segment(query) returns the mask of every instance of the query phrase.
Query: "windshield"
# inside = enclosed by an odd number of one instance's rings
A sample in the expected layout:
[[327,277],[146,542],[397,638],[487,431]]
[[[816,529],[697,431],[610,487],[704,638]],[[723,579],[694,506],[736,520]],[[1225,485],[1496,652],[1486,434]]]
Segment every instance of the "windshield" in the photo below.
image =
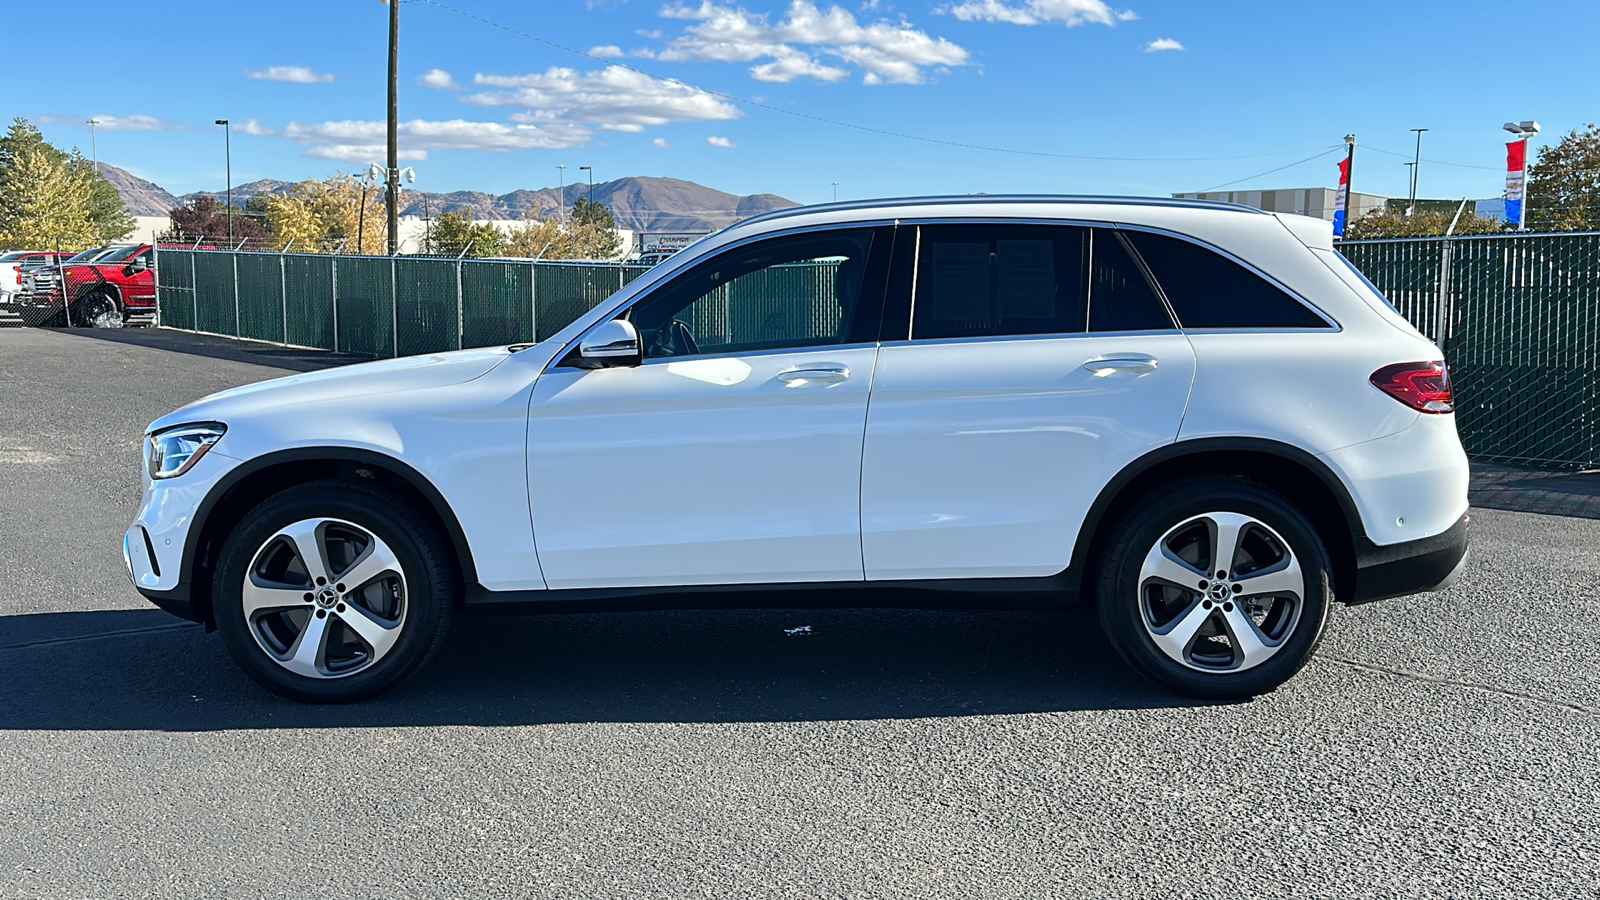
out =
[[138,254],[143,247],[136,245],[134,246],[121,248],[116,250],[96,259],[97,262],[119,262],[128,260]]
[[7,262],[16,260],[28,255],[30,255],[31,251],[15,251],[0,255],[0,262]]
[[99,247],[80,252],[76,255],[64,261],[68,263],[85,262],[89,261],[106,252],[111,248]]

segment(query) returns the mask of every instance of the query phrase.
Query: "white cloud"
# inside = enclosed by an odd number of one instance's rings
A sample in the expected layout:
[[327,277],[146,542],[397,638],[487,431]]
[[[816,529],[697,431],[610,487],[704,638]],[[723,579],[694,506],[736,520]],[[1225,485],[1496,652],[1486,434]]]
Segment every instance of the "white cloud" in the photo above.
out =
[[667,140],[659,137],[652,140],[653,147],[664,148],[668,146]]
[[588,52],[589,56],[602,58],[620,58],[626,55],[620,46],[614,45],[602,45],[591,48]]
[[442,69],[434,68],[416,79],[416,84],[438,90],[461,90],[461,85],[456,82],[450,73]]
[[233,130],[238,133],[254,136],[270,136],[275,133],[272,129],[261,125],[257,119],[252,118],[241,124],[232,125]]
[[113,131],[158,131],[173,132],[188,130],[184,124],[171,122],[150,115],[115,116],[105,115],[91,116],[95,120],[97,129]]
[[1003,22],[1026,26],[1055,22],[1071,27],[1088,23],[1112,26],[1119,21],[1133,21],[1139,16],[1131,10],[1115,11],[1103,0],[1023,0],[1013,3],[1006,0],[963,0],[937,9],[938,13],[951,15],[963,21]]
[[307,84],[323,82],[332,82],[336,79],[332,74],[314,72],[311,68],[296,66],[273,66],[263,70],[247,73],[248,77],[253,79]]
[[935,38],[902,20],[897,23],[885,20],[863,25],[852,13],[837,5],[823,9],[810,0],[792,0],[784,18],[772,24],[767,15],[703,0],[698,6],[674,5],[661,10],[662,17],[693,22],[655,57],[667,61],[762,62],[750,69],[752,76],[762,81],[785,82],[804,77],[831,83],[847,77],[847,70],[820,62],[813,54],[834,58],[864,70],[864,83],[921,83],[926,81],[925,68],[969,65],[970,54],[966,49],[943,38]]
[[742,115],[736,107],[692,86],[658,79],[617,65],[583,75],[569,68],[552,68],[542,73],[518,76],[475,75],[475,85],[502,89],[468,95],[466,102],[480,106],[519,106],[528,112],[513,116],[514,121],[600,127],[604,130],[636,131],[679,121],[728,120]]
[[736,146],[728,137],[712,136],[707,138],[708,145],[725,148],[732,148]]
[[1151,53],[1169,51],[1183,51],[1187,49],[1177,40],[1167,38],[1161,38],[1151,42],[1143,47],[1145,53]]
[[[554,149],[576,146],[587,142],[591,135],[589,130],[561,123],[507,125],[502,123],[459,120],[439,121],[414,120],[399,123],[400,159],[426,160],[430,151],[459,150],[501,152],[531,148]],[[386,151],[386,126],[384,122],[347,120],[308,124],[292,122],[283,131],[283,136],[307,146],[306,156],[364,163],[383,158]]]

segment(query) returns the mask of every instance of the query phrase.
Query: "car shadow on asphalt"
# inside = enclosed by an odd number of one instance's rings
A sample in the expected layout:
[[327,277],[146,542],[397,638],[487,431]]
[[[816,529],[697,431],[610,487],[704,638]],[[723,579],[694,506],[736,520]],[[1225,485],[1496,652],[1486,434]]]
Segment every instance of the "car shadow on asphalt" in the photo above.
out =
[[57,613],[0,617],[0,729],[216,731],[238,729],[455,725],[500,726],[584,722],[728,723],[940,717],[1198,705],[1149,686],[1114,656],[1088,612],[938,612],[914,610],[744,610],[568,614],[458,619],[442,651],[423,672],[386,696],[351,706],[307,706],[279,699],[255,685],[234,665],[217,637],[154,609]]
[[370,361],[367,357],[308,348],[291,347],[153,327],[111,329],[69,328],[45,329],[72,336],[170,351],[203,357],[304,372]]

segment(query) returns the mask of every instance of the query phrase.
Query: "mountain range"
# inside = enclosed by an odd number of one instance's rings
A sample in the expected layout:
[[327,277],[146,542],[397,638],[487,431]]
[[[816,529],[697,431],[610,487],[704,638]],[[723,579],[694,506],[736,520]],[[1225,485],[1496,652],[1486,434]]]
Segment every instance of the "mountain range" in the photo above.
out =
[[[637,232],[709,232],[760,213],[799,205],[774,194],[739,196],[680,179],[640,176],[593,184],[593,201],[609,207],[619,227]],[[580,197],[587,198],[591,189],[588,184],[573,184],[560,188],[523,189],[500,195],[468,191],[435,193],[407,190],[401,194],[401,215],[432,218],[444,212],[469,211],[475,219],[509,220],[548,215],[571,207]],[[102,174],[118,189],[131,215],[160,216],[203,195],[225,203],[226,192],[198,192],[177,196],[114,165],[100,163]],[[239,207],[256,194],[280,194],[292,190],[296,183],[264,179],[232,187],[232,201]]]

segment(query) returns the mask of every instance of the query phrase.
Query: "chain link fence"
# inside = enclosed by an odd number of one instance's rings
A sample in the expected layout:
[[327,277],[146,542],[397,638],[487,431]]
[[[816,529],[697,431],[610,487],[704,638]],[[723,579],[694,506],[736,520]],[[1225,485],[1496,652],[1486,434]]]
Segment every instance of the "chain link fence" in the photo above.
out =
[[1456,390],[1458,427],[1468,454],[1478,460],[1542,467],[1600,468],[1600,233],[1495,235],[1341,242],[1338,249],[1389,298],[1398,310],[1443,348]]
[[[1499,235],[1341,242],[1339,249],[1412,323],[1442,346],[1456,384],[1459,429],[1468,454],[1479,460],[1545,467],[1600,467],[1600,233]],[[168,327],[373,357],[385,357],[543,340],[643,273],[649,266],[593,262],[374,257],[172,249],[157,250],[159,323]],[[709,302],[694,309],[696,333],[736,335],[750,324],[730,320],[721,305]],[[803,274],[818,282],[817,297],[831,297],[825,272]],[[829,312],[820,306],[809,313],[826,320]]]
[[159,322],[166,327],[379,358],[543,340],[633,280],[649,267],[592,262],[341,256],[311,254],[160,249],[157,255]]

